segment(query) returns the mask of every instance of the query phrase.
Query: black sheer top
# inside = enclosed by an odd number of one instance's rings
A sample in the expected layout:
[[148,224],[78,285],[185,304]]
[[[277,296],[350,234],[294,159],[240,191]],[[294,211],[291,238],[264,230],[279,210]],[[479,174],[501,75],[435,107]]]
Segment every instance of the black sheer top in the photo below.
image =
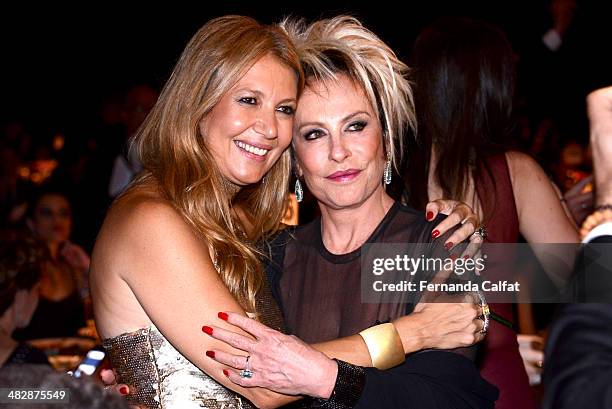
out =
[[[284,231],[269,245],[270,255],[266,270],[273,294],[282,310],[289,332],[309,343],[322,342],[355,334],[371,326],[411,313],[422,294],[416,293],[400,302],[379,304],[363,303],[361,296],[361,248],[346,254],[332,254],[324,246],[321,233],[321,220],[317,219],[308,225]],[[475,346],[450,351],[430,350],[410,355],[404,364],[383,372],[374,368],[365,368],[365,386],[355,407],[364,408],[404,408],[417,407],[450,408],[481,408],[492,407],[498,390],[481,378],[473,362],[476,350]],[[449,254],[444,248],[445,235],[432,240],[431,232],[444,216],[430,222],[426,221],[422,213],[396,202],[367,240],[365,244],[426,243],[427,256],[447,258]],[[408,254],[417,258],[421,254]]]

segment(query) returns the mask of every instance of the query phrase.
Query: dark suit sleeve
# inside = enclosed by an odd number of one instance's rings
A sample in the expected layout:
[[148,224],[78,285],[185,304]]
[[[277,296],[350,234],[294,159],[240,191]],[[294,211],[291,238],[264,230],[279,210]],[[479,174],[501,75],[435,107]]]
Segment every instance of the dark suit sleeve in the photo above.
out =
[[[571,304],[564,307],[560,312],[550,331],[547,344],[544,376],[545,390],[543,409],[587,408],[592,409],[612,408],[612,304]],[[597,267],[602,270],[612,268],[612,266],[596,265],[590,264],[588,274],[597,274]],[[612,236],[602,236],[595,239],[590,243],[612,243]],[[575,272],[577,276],[585,274],[585,263],[579,263]]]

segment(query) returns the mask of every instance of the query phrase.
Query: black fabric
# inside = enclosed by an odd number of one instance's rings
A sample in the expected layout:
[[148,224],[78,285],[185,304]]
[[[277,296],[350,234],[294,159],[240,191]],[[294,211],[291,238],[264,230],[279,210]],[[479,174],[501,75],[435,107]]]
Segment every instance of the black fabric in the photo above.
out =
[[410,355],[402,365],[388,370],[381,371],[375,368],[366,368],[366,383],[361,399],[355,408],[362,409],[380,408],[381,409],[410,408],[426,409],[493,408],[498,395],[498,389],[482,378],[473,363],[461,355],[446,351],[430,350]]
[[364,368],[347,363],[336,359],[338,367],[338,375],[331,395],[329,399],[316,399],[311,402],[311,408],[328,409],[347,409],[355,407],[361,398],[365,384],[365,373]]
[[[557,318],[550,328],[546,350],[544,378],[545,392],[542,408],[547,409],[585,408],[594,409],[612,408],[612,304],[590,304],[569,304],[561,309]],[[612,267],[595,264],[589,264],[590,273],[598,274],[597,268],[603,273]],[[599,236],[589,243],[612,243],[612,236]],[[588,265],[579,262],[574,274],[579,276],[585,273],[581,269]]]
[[52,301],[41,297],[39,303],[30,323],[26,328],[16,330],[13,335],[14,339],[21,340],[55,337],[68,337],[77,336],[78,329],[85,326],[84,308],[83,303],[78,293],[74,292],[63,300],[57,301]]
[[[270,257],[266,270],[273,294],[282,309],[289,332],[310,343],[322,342],[355,334],[379,322],[389,321],[411,312],[418,299],[399,304],[367,304],[361,302],[360,291],[360,248],[348,254],[335,255],[326,250],[321,238],[320,219],[307,225],[283,232],[269,245]],[[366,368],[366,387],[356,408],[406,408],[410,407],[429,408],[492,408],[498,395],[497,388],[482,379],[473,362],[476,351],[476,346],[448,351],[426,351],[409,356],[404,364],[386,371]],[[448,253],[443,247],[448,234],[433,240],[431,236],[432,229],[442,220],[442,216],[428,223],[424,218],[423,214],[396,202],[369,238],[365,243],[428,243],[428,255],[448,257]]]
[[6,361],[4,365],[5,366],[16,364],[43,364],[50,365],[50,364],[46,355],[44,352],[38,349],[24,343],[20,343]]

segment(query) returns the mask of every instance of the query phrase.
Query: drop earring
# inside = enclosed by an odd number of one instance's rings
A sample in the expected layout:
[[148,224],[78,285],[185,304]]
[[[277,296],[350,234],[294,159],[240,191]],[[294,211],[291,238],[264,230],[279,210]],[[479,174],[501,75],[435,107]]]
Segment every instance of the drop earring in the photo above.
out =
[[303,199],[303,189],[300,181],[299,178],[296,178],[295,189],[295,193],[296,199],[298,203],[302,201]]
[[387,163],[386,161],[383,177],[384,183],[385,185],[389,185],[391,183],[392,179],[392,173],[391,160],[390,155],[387,155]]

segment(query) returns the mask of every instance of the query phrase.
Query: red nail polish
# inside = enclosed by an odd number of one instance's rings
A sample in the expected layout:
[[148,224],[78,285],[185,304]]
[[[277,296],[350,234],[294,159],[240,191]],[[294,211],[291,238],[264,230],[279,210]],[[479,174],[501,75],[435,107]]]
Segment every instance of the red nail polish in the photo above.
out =
[[447,251],[451,249],[453,247],[454,243],[450,242],[449,242],[445,244],[444,247]]
[[127,395],[129,391],[127,387],[125,386],[123,386],[119,388],[119,390],[120,394],[125,395]]
[[213,351],[206,351],[206,355],[211,358],[214,359],[215,357],[215,352]]
[[455,261],[457,258],[457,256],[453,254],[450,256],[450,257],[452,261]]
[[470,256],[466,254],[463,258],[466,260],[470,258]]
[[428,221],[431,221],[432,220],[434,216],[433,217],[433,213],[432,211],[428,211],[427,214],[426,218],[427,218]]
[[202,329],[203,332],[209,335],[212,335],[213,333],[213,328],[212,328],[208,326],[203,326]]
[[224,368],[223,373],[226,377],[229,377],[229,373],[227,369],[226,371]]
[[432,231],[431,235],[434,239],[438,237],[440,234],[439,230],[435,229],[437,230]]
[[228,314],[224,312],[219,312],[218,314],[218,318],[219,318],[226,321],[228,320]]

